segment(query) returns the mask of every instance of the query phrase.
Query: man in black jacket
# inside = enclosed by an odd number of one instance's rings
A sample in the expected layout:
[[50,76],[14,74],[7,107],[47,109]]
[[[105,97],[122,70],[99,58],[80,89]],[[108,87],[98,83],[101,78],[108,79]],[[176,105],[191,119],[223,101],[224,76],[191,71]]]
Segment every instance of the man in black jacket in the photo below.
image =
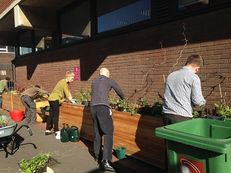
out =
[[110,165],[112,158],[113,136],[113,132],[114,130],[113,126],[112,113],[108,102],[108,98],[110,90],[113,88],[122,100],[124,97],[124,95],[118,84],[113,80],[109,78],[110,74],[109,70],[106,68],[101,68],[100,71],[100,75],[97,79],[93,81],[92,85],[92,89],[91,110],[93,119],[95,135],[94,142],[94,150],[95,158],[98,162],[100,151],[102,136],[104,136],[104,143],[102,161],[100,164],[100,168],[105,171],[110,171],[115,172],[114,168]]

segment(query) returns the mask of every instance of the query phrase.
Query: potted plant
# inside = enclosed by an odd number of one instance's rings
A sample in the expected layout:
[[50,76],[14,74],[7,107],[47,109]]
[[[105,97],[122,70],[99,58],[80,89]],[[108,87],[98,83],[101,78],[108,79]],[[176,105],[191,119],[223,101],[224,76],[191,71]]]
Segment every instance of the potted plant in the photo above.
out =
[[40,154],[39,154],[34,157],[30,160],[22,159],[19,163],[19,165],[21,172],[26,173],[41,173],[46,172],[47,166],[50,159],[50,154],[48,153],[42,153]]

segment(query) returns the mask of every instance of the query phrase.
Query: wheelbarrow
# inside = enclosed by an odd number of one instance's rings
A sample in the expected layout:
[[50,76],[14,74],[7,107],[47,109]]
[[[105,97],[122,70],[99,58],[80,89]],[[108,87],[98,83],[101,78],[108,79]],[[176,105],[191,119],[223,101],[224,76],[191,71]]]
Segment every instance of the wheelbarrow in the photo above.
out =
[[18,124],[17,124],[6,115],[0,115],[0,147],[4,150],[6,154],[5,157],[7,158],[9,154],[12,155],[18,150],[21,145],[31,144],[36,149],[37,149],[36,145],[32,143],[22,143],[24,140],[24,138],[20,136],[17,132],[21,130],[22,128],[26,128],[30,136],[32,136],[33,135],[31,130],[29,126],[27,125],[22,125],[18,127]]

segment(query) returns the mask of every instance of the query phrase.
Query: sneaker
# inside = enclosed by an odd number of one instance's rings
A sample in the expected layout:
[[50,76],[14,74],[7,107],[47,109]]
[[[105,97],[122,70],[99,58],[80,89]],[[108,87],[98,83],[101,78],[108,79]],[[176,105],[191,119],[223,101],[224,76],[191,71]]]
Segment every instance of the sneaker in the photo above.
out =
[[95,162],[97,162],[97,164],[99,160],[99,156],[95,154],[94,157]]
[[105,171],[116,172],[114,168],[109,164],[108,160],[103,160],[100,165],[100,169],[103,171]]
[[50,130],[46,130],[45,133],[45,135],[50,135],[54,133]]

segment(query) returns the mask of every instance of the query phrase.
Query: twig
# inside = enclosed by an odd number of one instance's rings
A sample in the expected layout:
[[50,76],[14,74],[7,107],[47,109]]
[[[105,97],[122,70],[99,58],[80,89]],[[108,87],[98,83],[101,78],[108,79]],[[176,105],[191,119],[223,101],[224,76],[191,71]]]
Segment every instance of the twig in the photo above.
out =
[[180,59],[182,58],[183,53],[186,48],[188,44],[188,40],[186,34],[185,35],[186,28],[184,23],[181,25],[183,25],[183,29],[182,36],[183,34],[185,44],[184,45],[180,52],[179,56],[176,60],[175,65],[174,63],[172,67],[169,71],[170,74],[178,64]]
[[150,81],[149,78],[150,80],[149,76],[156,68],[166,63],[167,59],[166,54],[166,50],[164,50],[163,49],[163,44],[160,40],[160,44],[161,50],[163,50],[164,54],[164,60],[160,63],[157,64],[157,63],[152,66],[143,76],[142,81],[142,88],[138,89],[135,89],[134,93],[130,94],[132,95],[128,97],[128,101],[129,100],[135,96],[135,94],[139,93],[143,91],[144,91],[144,95],[143,93],[144,96],[148,90],[152,85],[153,81],[151,79],[151,83]]

